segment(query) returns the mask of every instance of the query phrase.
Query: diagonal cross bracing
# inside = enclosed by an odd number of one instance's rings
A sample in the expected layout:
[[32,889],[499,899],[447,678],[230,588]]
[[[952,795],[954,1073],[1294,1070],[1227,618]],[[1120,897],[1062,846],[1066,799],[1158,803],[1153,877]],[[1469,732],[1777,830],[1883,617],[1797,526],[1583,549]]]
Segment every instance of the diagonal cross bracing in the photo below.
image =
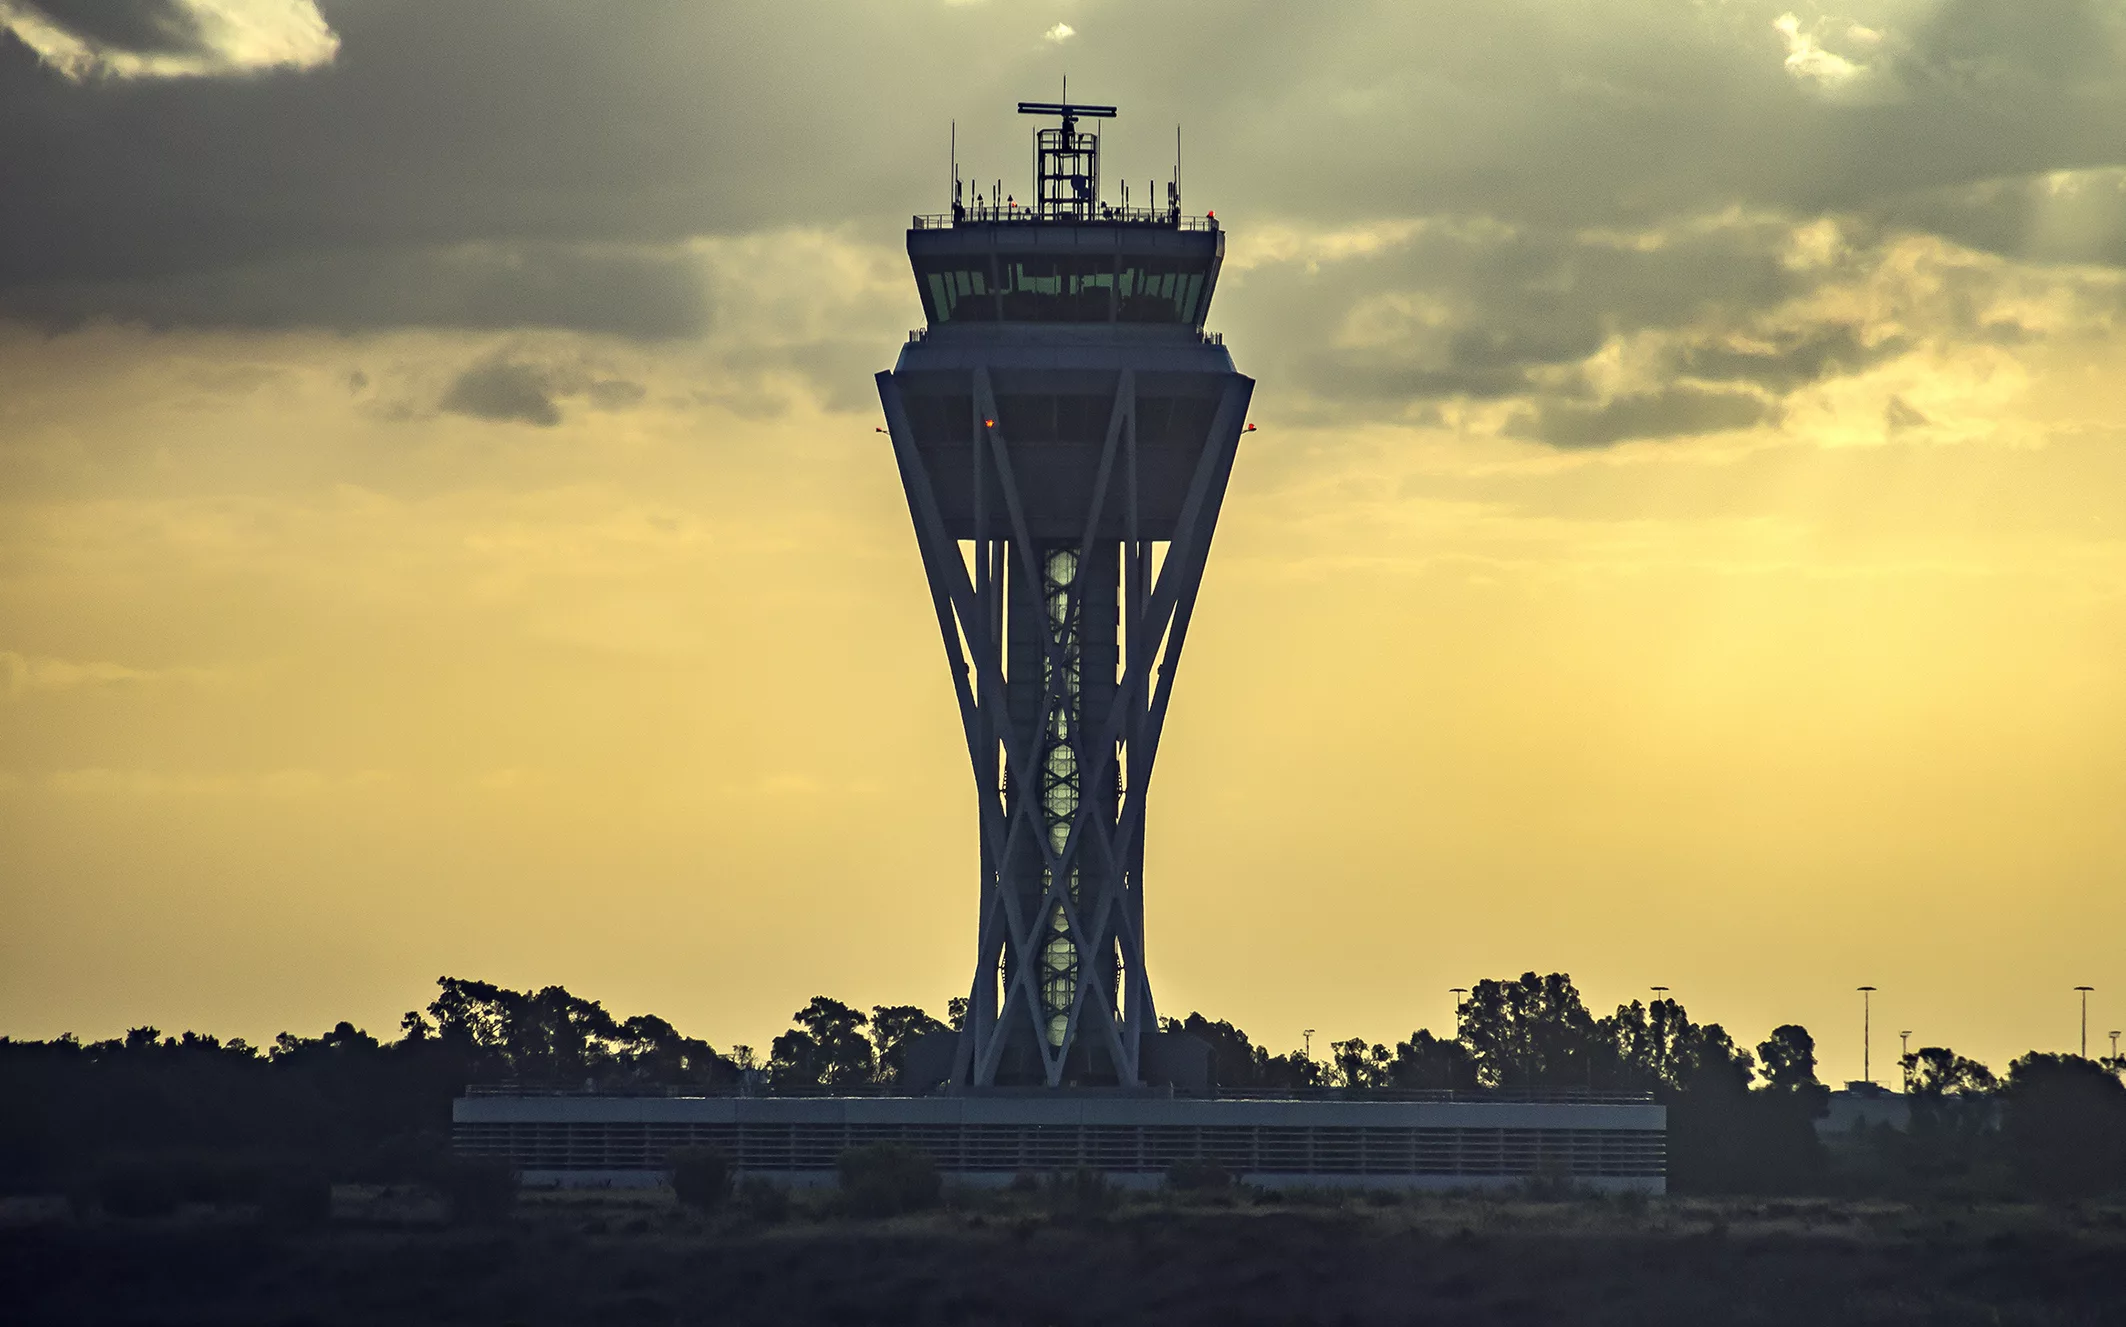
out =
[[[1150,574],[1155,543],[1141,526],[1144,465],[1138,376],[1126,368],[1117,373],[1082,510],[1068,539],[1033,527],[1020,446],[1004,428],[990,374],[976,366],[967,383],[973,529],[949,523],[895,374],[881,373],[878,383],[953,681],[977,789],[981,853],[976,968],[953,1078],[964,1086],[995,1086],[1007,1069],[1050,1086],[1093,1078],[1133,1087],[1144,1082],[1146,1035],[1156,1030],[1142,935],[1143,807],[1178,663],[1237,446],[1251,381],[1228,373],[1205,434],[1191,457],[1186,492],[1155,579]],[[1088,672],[1088,612],[1116,616],[1117,636]],[[972,574],[959,541],[973,534]]]

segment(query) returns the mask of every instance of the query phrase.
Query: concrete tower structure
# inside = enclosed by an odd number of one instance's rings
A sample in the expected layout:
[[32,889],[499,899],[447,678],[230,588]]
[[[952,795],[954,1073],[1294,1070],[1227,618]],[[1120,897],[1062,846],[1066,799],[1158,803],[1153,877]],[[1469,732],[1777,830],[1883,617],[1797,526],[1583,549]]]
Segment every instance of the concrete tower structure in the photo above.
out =
[[1033,200],[956,195],[950,215],[914,218],[906,245],[927,322],[877,382],[959,703],[979,816],[977,948],[968,1011],[948,1080],[955,1088],[1098,1086],[1132,1088],[1190,1078],[1179,1047],[1162,1045],[1145,960],[1143,871],[1146,799],[1178,665],[1253,387],[1205,325],[1226,241],[1214,217],[1184,215],[1176,179],[1160,208],[1128,208],[1102,199],[1099,138],[1079,122],[1113,117],[1114,107],[1022,102],[1020,112],[1060,118],[1060,127],[1037,130]]
[[1160,1031],[1146,966],[1144,854],[1146,799],[1182,651],[1253,388],[1204,325],[1225,242],[1212,216],[1185,217],[1175,183],[1158,209],[1117,206],[1101,197],[1098,137],[1077,128],[1114,108],[1042,103],[1019,106],[1062,122],[1038,131],[1032,200],[956,197],[950,215],[915,218],[906,242],[927,322],[877,382],[958,700],[979,814],[977,946],[963,1030],[920,1040],[897,1081],[851,1096],[820,1096],[815,1084],[756,1080],[687,1096],[658,1085],[476,1085],[453,1106],[454,1144],[462,1154],[506,1160],[531,1184],[659,1184],[674,1148],[718,1147],[746,1177],[791,1184],[832,1184],[846,1149],[888,1142],[921,1150],[958,1183],[1002,1185],[1028,1173],[1100,1172],[1120,1184],[1156,1185],[1180,1163],[1209,1161],[1252,1184],[1408,1188],[1504,1187],[1559,1175],[1596,1191],[1663,1191],[1666,1109],[1645,1097],[1374,1090],[1220,1090],[1203,1042]]

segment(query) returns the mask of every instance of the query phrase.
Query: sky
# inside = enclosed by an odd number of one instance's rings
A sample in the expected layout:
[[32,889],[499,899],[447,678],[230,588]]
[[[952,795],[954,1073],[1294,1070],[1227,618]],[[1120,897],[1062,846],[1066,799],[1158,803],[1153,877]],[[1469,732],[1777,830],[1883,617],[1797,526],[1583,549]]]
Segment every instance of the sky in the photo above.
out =
[[1882,1078],[1902,1032],[1991,1062],[2077,1044],[2076,984],[2089,984],[2092,1048],[2126,1012],[2126,5],[2116,0],[1221,0],[642,0],[0,0],[0,847],[0,1035],[104,1037],[141,1023],[264,1039],[350,1020],[387,1035],[443,974],[570,990],[726,1045],[764,1045],[811,995],[939,1008],[969,982],[977,882],[973,805],[950,687],[871,381],[922,318],[901,245],[909,214],[944,210],[953,134],[964,172],[1024,189],[1032,97],[1105,100],[1108,178],[1166,179],[1181,125],[1186,209],[1217,211],[1230,247],[1211,322],[1258,388],[1164,743],[1148,827],[1148,964],[1160,1012],[1230,1019],[1273,1048],[1450,1026],[1454,987],[1531,970],[1570,972],[1598,1013],[1661,987],[1750,1046],[1787,1021],[1815,1032],[1827,1080],[1861,1075],[1861,984],[1874,985],[1874,1073]]

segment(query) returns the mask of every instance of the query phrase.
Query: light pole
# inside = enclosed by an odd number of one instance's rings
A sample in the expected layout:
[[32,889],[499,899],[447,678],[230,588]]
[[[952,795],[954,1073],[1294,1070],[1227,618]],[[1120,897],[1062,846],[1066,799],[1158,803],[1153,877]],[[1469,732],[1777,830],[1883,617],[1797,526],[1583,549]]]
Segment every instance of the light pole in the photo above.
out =
[[2120,1030],[2112,1030],[2109,1034],[2112,1050],[2112,1059],[2116,1065],[2119,1060],[2119,1040],[2122,1034]]
[[1901,1046],[1900,1064],[1902,1071],[1902,1079],[1905,1093],[1909,1096],[1911,1089],[1911,1060],[1909,1048],[1910,1029],[1899,1031]]
[[1459,1039],[1460,1021],[1468,990],[1468,988],[1456,987],[1450,988],[1450,993],[1455,996],[1455,1016],[1454,1025],[1456,1038]]
[[1670,989],[1667,985],[1656,985],[1649,988],[1655,995],[1656,1002],[1660,1001]]
[[1863,985],[1856,988],[1863,995],[1864,1011],[1864,1066],[1863,1081],[1872,1085],[1871,1059],[1871,995],[1877,988],[1872,985]]
[[1303,1030],[1304,1049],[1303,1053],[1306,1060],[1311,1064],[1311,1038],[1316,1030],[1312,1028]]
[[2088,997],[2094,988],[2088,985],[2078,985],[2074,989],[2081,995],[2080,1028],[2080,1058],[2087,1059],[2087,1015]]

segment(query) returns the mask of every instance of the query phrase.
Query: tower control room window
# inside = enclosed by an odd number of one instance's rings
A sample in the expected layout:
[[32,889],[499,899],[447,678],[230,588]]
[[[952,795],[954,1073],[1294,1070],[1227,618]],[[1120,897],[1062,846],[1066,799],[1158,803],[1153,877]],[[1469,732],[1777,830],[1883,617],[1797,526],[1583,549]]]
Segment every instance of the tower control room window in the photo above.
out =
[[1109,321],[1201,325],[1206,310],[1210,267],[1205,260],[1175,257],[1079,254],[944,254],[918,260],[915,273],[930,324],[983,321],[1095,323]]
[[993,321],[997,318],[995,293],[987,259],[969,256],[922,264],[919,270],[919,284],[931,323],[979,321]]
[[1004,318],[1009,321],[1106,322],[1112,318],[1113,258],[1031,255],[999,255],[999,282]]
[[1118,320],[1128,322],[1200,323],[1203,313],[1203,296],[1209,268],[1203,263],[1172,259],[1125,257],[1117,278]]

